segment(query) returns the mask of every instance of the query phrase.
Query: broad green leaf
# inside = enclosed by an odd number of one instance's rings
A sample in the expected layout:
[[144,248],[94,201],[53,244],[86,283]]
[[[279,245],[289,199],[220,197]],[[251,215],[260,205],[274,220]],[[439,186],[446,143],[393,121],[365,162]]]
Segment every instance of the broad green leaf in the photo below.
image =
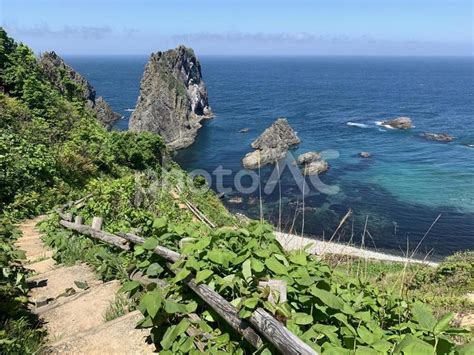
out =
[[225,263],[225,261],[224,252],[217,250],[212,250],[207,253],[207,255],[208,259],[217,264],[224,265]]
[[146,250],[151,250],[155,249],[158,245],[158,241],[156,238],[152,237],[151,238],[147,238],[143,244],[142,243],[142,247]]
[[198,306],[197,302],[193,301],[192,301],[187,304],[186,305],[187,312],[190,313],[195,312]]
[[154,219],[153,224],[153,228],[158,229],[160,229],[166,227],[168,223],[167,219],[163,217],[158,218]]
[[134,255],[138,256],[139,255],[143,254],[145,251],[145,249],[140,245],[136,245],[134,249]]
[[168,350],[172,345],[177,338],[179,336],[185,333],[189,326],[190,326],[190,322],[185,318],[183,318],[178,325],[169,327],[165,333],[160,343],[163,348],[163,350]]
[[304,313],[296,313],[292,315],[292,319],[294,320],[296,324],[301,325],[305,325],[310,324],[313,322],[313,318],[311,315]]
[[265,260],[265,265],[273,272],[278,275],[282,275],[282,274],[286,275],[287,273],[287,268],[274,257],[273,256]]
[[259,301],[259,299],[255,297],[251,297],[253,298],[249,298],[244,301],[244,306],[248,308],[253,309],[255,308]]
[[376,350],[369,347],[363,346],[358,346],[355,351],[355,355],[371,355],[371,354],[375,355],[379,355],[379,352]]
[[249,310],[245,308],[242,308],[239,312],[239,317],[244,319],[249,318],[252,314],[253,313]]
[[412,308],[413,317],[416,322],[422,327],[427,330],[433,331],[437,323],[435,318],[432,313],[431,309],[426,305],[420,302],[415,302]]
[[365,344],[371,345],[373,343],[378,340],[377,337],[372,334],[368,329],[363,326],[359,326],[357,329],[357,332],[359,336]]
[[186,269],[182,269],[175,275],[174,282],[178,282],[183,280],[191,274],[190,270]]
[[181,346],[180,344],[179,350],[184,354],[186,354],[190,352],[190,351],[193,347],[193,343],[195,339],[194,335],[190,337],[187,337],[185,341]]
[[291,309],[290,305],[286,302],[285,303],[277,304],[276,307],[276,312],[286,318],[290,318],[291,316]]
[[209,237],[201,237],[197,242],[192,245],[193,250],[197,250],[198,251],[205,249],[210,244],[211,240]]
[[239,307],[240,303],[241,303],[242,299],[243,298],[239,297],[237,298],[236,298],[230,302],[234,307]]
[[435,334],[439,334],[443,332],[449,327],[449,323],[450,323],[454,316],[455,315],[451,312],[445,315],[439,320],[434,328],[434,332]]
[[165,300],[164,304],[164,308],[166,312],[166,313],[171,314],[178,313],[187,314],[188,312],[187,308],[185,304],[181,304],[170,300]]
[[119,292],[129,292],[134,290],[140,287],[140,283],[137,281],[126,281],[119,290]]
[[196,283],[200,283],[204,281],[210,277],[214,272],[212,270],[206,269],[208,270],[202,270],[197,272],[196,277]]
[[463,345],[458,346],[455,348],[457,352],[458,355],[469,355],[474,354],[474,342],[470,342],[470,343]]
[[335,345],[341,345],[338,337],[336,333],[338,329],[337,327],[330,325],[318,324],[316,324],[312,326],[312,328],[315,332],[320,333],[327,337],[330,341],[332,343]]
[[162,296],[158,289],[155,289],[155,290],[145,293],[142,297],[140,301],[140,306],[143,306],[146,310],[149,315],[153,318],[155,317],[162,304]]
[[313,287],[310,289],[310,293],[317,297],[319,299],[325,304],[330,307],[342,311],[344,307],[344,301],[339,297],[328,291],[316,288],[317,287]]
[[158,275],[164,270],[162,266],[157,263],[152,263],[147,269],[146,274],[149,276],[156,276]]
[[431,355],[435,353],[433,346],[414,336],[409,334],[405,336],[401,342],[396,346],[394,353],[399,353],[403,351],[404,354],[428,355]]
[[264,264],[259,260],[255,258],[253,258],[252,257],[251,262],[252,269],[256,271],[257,272],[262,272],[264,269]]
[[251,261],[252,260],[248,259],[242,264],[242,273],[244,277],[245,281],[250,282],[252,279],[251,265]]
[[388,353],[390,349],[391,349],[393,344],[385,340],[380,340],[370,345],[373,347],[373,348],[383,353]]
[[296,253],[298,254],[293,254],[289,256],[290,261],[294,263],[302,266],[306,266],[307,265],[307,261],[306,254],[302,253]]
[[142,268],[148,267],[150,265],[150,261],[149,260],[145,260],[143,261],[138,264],[137,263],[137,267]]

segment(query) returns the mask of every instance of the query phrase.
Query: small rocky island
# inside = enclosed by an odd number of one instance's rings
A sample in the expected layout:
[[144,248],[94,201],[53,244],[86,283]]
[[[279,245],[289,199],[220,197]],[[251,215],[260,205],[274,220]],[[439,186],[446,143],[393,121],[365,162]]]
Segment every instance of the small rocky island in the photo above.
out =
[[408,117],[399,117],[391,120],[385,120],[381,122],[382,127],[383,126],[387,126],[391,128],[405,130],[413,128],[412,120]]
[[295,132],[288,123],[287,118],[278,118],[275,122],[260,135],[250,146],[256,150],[247,154],[246,154],[242,161],[243,165],[246,169],[255,169],[262,166],[273,163],[285,158],[289,148],[300,143],[300,140]]
[[301,168],[303,175],[316,175],[324,172],[329,170],[329,165],[326,161],[322,159],[321,153],[310,151],[312,152],[307,152],[302,154],[297,157],[295,163],[301,166]]
[[184,148],[190,145],[194,142],[198,130],[201,126],[200,120],[213,117],[208,102],[208,93],[201,74],[201,66],[192,49],[180,45],[178,48],[164,52],[153,53],[146,66],[140,85],[140,93],[135,110],[132,115],[129,124],[129,130],[134,131],[150,131],[158,134],[163,138],[169,149],[174,150]]
[[39,59],[39,64],[45,75],[61,93],[69,97],[76,97],[85,100],[88,106],[95,111],[97,118],[105,127],[110,128],[114,122],[121,118],[120,114],[114,112],[102,96],[96,97],[96,91],[92,85],[82,76],[66,63],[62,58],[53,51],[43,53]]
[[438,133],[440,134],[434,133],[422,133],[420,136],[428,140],[430,140],[442,142],[449,142],[453,141],[455,137],[446,133]]

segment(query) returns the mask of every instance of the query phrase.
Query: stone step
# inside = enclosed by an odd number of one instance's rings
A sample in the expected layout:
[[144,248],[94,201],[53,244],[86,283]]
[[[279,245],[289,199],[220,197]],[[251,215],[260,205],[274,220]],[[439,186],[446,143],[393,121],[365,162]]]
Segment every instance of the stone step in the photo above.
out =
[[90,267],[84,264],[75,264],[77,265],[57,268],[39,275],[28,278],[31,288],[29,294],[30,300],[35,302],[39,299],[45,299],[54,301],[58,296],[64,294],[67,290],[72,288],[74,291],[69,290],[69,293],[79,293],[85,290],[76,285],[74,281],[85,282],[89,288],[102,283],[102,282],[96,279],[94,274]]
[[105,313],[109,306],[114,300],[117,292],[120,287],[120,282],[116,280],[109,282],[94,286],[93,288],[76,295],[59,300],[57,304],[52,304],[42,307],[37,308],[36,312],[44,322],[44,328],[47,330],[49,342],[55,342],[78,333],[86,331],[105,323]]
[[65,338],[50,345],[47,350],[53,354],[105,354],[109,355],[142,354],[150,354],[154,352],[155,347],[146,343],[146,338],[149,334],[149,330],[145,329],[135,329],[137,322],[141,320],[143,315],[138,311],[134,311],[114,320],[110,321],[84,332],[78,333],[70,337]]
[[31,271],[36,275],[40,275],[53,270],[58,267],[55,263],[54,259],[50,258],[46,258],[46,259],[28,264],[25,265],[25,268]]
[[52,258],[53,254],[54,253],[50,250],[44,250],[34,253],[26,253],[26,261],[25,263],[26,265],[38,262],[44,260],[48,258]]

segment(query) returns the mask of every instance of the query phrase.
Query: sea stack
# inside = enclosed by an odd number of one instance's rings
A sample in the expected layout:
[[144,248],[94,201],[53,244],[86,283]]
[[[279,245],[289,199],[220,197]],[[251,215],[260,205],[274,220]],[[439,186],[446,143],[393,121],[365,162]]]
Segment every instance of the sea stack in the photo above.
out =
[[286,157],[287,152],[290,147],[299,144],[300,140],[295,132],[288,123],[287,118],[278,118],[275,122],[260,135],[251,145],[256,151],[248,153],[243,159],[242,162],[245,168],[250,169],[254,169],[267,164],[274,163]]
[[168,148],[172,150],[184,148],[190,145],[194,142],[198,130],[201,126],[200,120],[213,117],[208,102],[208,93],[201,74],[201,66],[192,49],[180,45],[178,48],[164,52],[153,53],[150,58],[145,68],[140,87],[140,93],[135,110],[132,115],[129,124],[129,130],[134,131],[149,131],[160,135],[164,140]]
[[110,128],[115,121],[121,118],[120,114],[114,112],[106,101],[101,97],[96,97],[96,91],[92,85],[82,76],[66,63],[62,58],[53,51],[43,53],[39,59],[39,64],[45,75],[54,86],[63,94],[69,97],[75,97],[81,100],[84,100],[87,106],[95,111],[97,118],[106,128]]

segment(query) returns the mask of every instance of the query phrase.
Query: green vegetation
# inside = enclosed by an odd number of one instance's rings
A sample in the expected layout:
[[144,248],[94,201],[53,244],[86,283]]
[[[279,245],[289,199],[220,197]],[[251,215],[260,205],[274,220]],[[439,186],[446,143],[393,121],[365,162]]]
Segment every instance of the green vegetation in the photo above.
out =
[[97,179],[111,179],[131,174],[135,171],[158,167],[165,150],[161,138],[151,134],[108,132],[97,122],[95,115],[85,104],[83,94],[84,89],[60,73],[53,77],[61,78],[58,86],[48,80],[48,76],[38,64],[37,59],[28,47],[9,38],[4,30],[0,28],[0,261],[0,301],[1,305],[0,326],[0,353],[33,353],[40,347],[42,332],[35,330],[37,323],[26,308],[27,287],[24,274],[19,261],[21,254],[12,243],[19,236],[12,225],[19,219],[44,213],[54,206],[76,196],[81,196],[86,185]]
[[474,303],[466,296],[474,291],[473,279],[474,275],[474,252],[467,251],[447,257],[439,266],[435,268],[420,264],[411,264],[407,266],[401,263],[360,259],[356,258],[333,255],[323,257],[329,264],[342,274],[360,278],[370,283],[375,284],[401,296],[416,298],[430,305],[433,309],[435,315],[439,317],[448,312],[461,313],[474,313]]
[[[436,303],[436,318],[426,303],[433,303],[424,287],[440,284],[446,291],[456,286],[460,294],[472,288],[472,254],[452,257],[438,269],[408,270],[395,266],[366,265],[354,267],[355,263],[336,265],[304,252],[285,252],[275,239],[271,226],[253,222],[242,224],[224,208],[215,194],[207,190],[201,178],[191,179],[173,161],[162,167],[167,153],[160,138],[153,134],[107,132],[84,103],[81,88],[59,73],[62,89],[57,87],[42,70],[32,52],[26,46],[16,43],[0,29],[0,122],[0,268],[0,353],[35,353],[41,346],[42,332],[36,329],[37,322],[26,309],[26,279],[19,261],[21,254],[12,244],[19,232],[12,226],[18,219],[42,213],[65,201],[91,194],[79,212],[89,224],[94,216],[103,216],[105,229],[111,232],[132,231],[146,238],[146,243],[130,252],[124,252],[61,228],[58,215],[53,215],[41,226],[46,234],[45,241],[55,252],[54,259],[68,265],[80,260],[89,263],[103,280],[120,279],[124,281],[122,290],[130,299],[118,298],[105,316],[108,320],[121,315],[127,306],[138,308],[145,317],[139,326],[151,328],[151,339],[163,354],[218,352],[243,354],[255,351],[232,330],[181,282],[193,273],[199,283],[206,283],[238,308],[241,317],[248,318],[255,307],[263,307],[316,350],[328,354],[355,353],[439,353],[468,354],[473,346],[458,344],[466,343],[466,332],[451,325],[454,314],[443,312],[454,310]],[[259,281],[270,279],[286,280],[289,300],[277,306],[269,301],[270,290],[259,286]],[[136,269],[166,282],[168,287],[145,286],[136,281],[128,281],[129,272]],[[159,243],[186,256],[171,266],[151,251]],[[186,206],[189,202],[198,207],[218,228],[213,230],[196,218]],[[390,278],[402,274],[400,292],[395,292]],[[179,242],[184,236],[192,241],[179,249]],[[256,353],[272,353],[272,347],[264,347]]]
[[[249,346],[228,329],[223,321],[203,304],[181,281],[191,273],[195,274],[198,282],[206,283],[239,308],[241,317],[248,317],[253,309],[260,306],[268,310],[317,350],[324,353],[349,351],[383,353],[408,353],[429,352],[446,353],[463,353],[453,342],[466,343],[468,334],[464,331],[449,327],[454,314],[442,312],[436,320],[427,304],[422,302],[424,295],[412,287],[416,275],[421,275],[421,270],[432,275],[446,274],[444,263],[437,269],[413,266],[407,271],[402,264],[348,260],[322,260],[305,252],[285,252],[275,240],[271,227],[253,222],[248,225],[240,225],[223,211],[212,212],[206,198],[200,198],[196,204],[200,209],[208,208],[210,219],[222,221],[218,230],[211,230],[202,223],[192,221],[192,215],[182,210],[170,195],[170,184],[179,184],[177,176],[186,177],[177,173],[170,179],[155,179],[152,184],[146,174],[138,174],[134,180],[126,178],[93,185],[93,195],[79,212],[89,224],[94,215],[105,216],[106,229],[112,232],[133,230],[148,239],[145,245],[135,247],[134,253],[121,252],[81,236],[59,229],[54,219],[45,226],[51,247],[58,249],[57,258],[66,253],[61,247],[87,243],[87,249],[82,246],[76,250],[88,250],[77,257],[105,270],[117,270],[116,261],[123,260],[122,270],[140,269],[144,274],[166,281],[170,287],[142,286],[136,281],[126,282],[123,288],[146,317],[141,326],[151,328],[155,344],[165,353],[185,353],[203,346],[205,351],[245,352],[250,350]],[[258,282],[269,278],[286,280],[288,287],[288,302],[275,307],[268,301],[269,290],[260,288]],[[166,262],[150,251],[159,243],[186,255],[186,259],[180,260],[168,269]],[[120,258],[110,260],[103,257],[96,260],[91,248],[99,247]],[[189,179],[180,184],[186,187],[181,195],[192,194],[196,182]],[[179,250],[178,241],[184,237],[194,238],[197,242],[188,244]],[[188,313],[200,314],[200,321],[189,320]],[[189,338],[188,329],[207,336],[201,335]],[[463,272],[465,282],[470,281],[470,276]],[[456,257],[456,261],[467,260],[463,257]],[[437,280],[429,284],[435,289]],[[176,276],[172,270],[181,269]],[[194,198],[202,195],[194,191]],[[447,263],[453,264],[455,260],[448,259]],[[125,278],[123,273],[115,275]]]
[[33,315],[28,312],[27,307],[27,287],[25,275],[19,262],[24,256],[22,252],[16,249],[13,245],[14,240],[19,236],[19,231],[12,224],[10,220],[4,218],[0,220],[0,333],[0,353],[13,354],[34,353],[40,348],[43,332],[37,328],[38,322]]

